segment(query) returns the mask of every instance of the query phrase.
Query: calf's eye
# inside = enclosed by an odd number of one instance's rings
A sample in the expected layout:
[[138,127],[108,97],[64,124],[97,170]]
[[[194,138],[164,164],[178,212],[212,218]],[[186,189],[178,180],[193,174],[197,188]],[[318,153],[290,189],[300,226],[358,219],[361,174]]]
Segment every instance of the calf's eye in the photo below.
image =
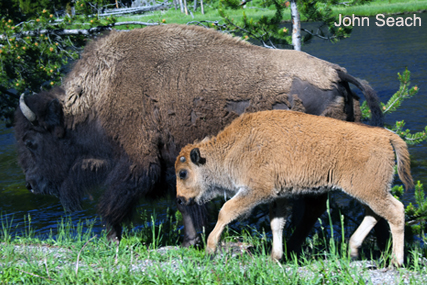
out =
[[179,173],[179,178],[182,179],[186,179],[187,177],[187,171],[185,170],[181,170]]

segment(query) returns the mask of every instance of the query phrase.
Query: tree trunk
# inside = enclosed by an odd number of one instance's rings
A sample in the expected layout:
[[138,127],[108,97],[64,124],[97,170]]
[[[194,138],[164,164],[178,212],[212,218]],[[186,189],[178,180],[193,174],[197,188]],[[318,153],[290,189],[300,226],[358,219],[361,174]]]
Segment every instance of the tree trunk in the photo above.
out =
[[297,0],[290,0],[292,24],[293,25],[292,30],[292,44],[295,50],[301,51],[301,28],[300,17],[297,6],[296,1]]
[[179,2],[181,13],[184,13],[183,2],[182,0],[179,0]]
[[193,11],[195,12],[197,9],[197,0],[194,0],[194,4]]
[[187,5],[187,1],[185,0],[184,1],[184,6],[185,14],[188,15]]
[[204,11],[203,0],[200,0],[201,4],[201,13],[204,14]]

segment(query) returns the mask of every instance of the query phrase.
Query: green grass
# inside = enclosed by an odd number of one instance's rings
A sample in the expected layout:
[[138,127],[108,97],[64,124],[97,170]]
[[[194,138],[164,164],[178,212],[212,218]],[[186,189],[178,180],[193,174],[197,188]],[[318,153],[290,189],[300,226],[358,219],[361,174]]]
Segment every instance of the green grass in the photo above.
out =
[[[205,9],[205,14],[201,14],[200,7],[195,14],[193,13],[194,19],[190,14],[186,15],[178,10],[172,8],[166,11],[158,11],[145,15],[139,15],[119,17],[117,18],[117,22],[133,21],[148,22],[162,22],[164,19],[166,24],[174,23],[179,24],[186,24],[190,22],[215,21],[222,22],[222,19],[217,9]],[[248,17],[258,21],[262,16],[270,16],[274,15],[275,10],[265,9],[249,9],[249,11],[245,11]],[[227,9],[226,12],[230,17],[230,19],[242,19],[242,10],[231,10]],[[290,13],[286,19],[290,21]]]
[[345,8],[347,7],[340,7],[334,8],[334,14],[339,15],[337,14],[349,15],[354,14],[358,16],[374,16],[378,14],[394,14],[415,12],[427,10],[427,0],[414,0],[410,1],[400,0],[376,0],[372,2],[365,5],[356,6]]
[[[348,7],[341,6],[333,8],[335,16],[339,14],[348,15],[354,14],[358,16],[374,16],[378,14],[390,14],[415,12],[427,10],[427,0],[413,0],[409,1],[401,0],[376,0],[368,4]],[[197,22],[206,21],[218,21],[220,24],[223,21],[218,12],[218,4],[204,4],[205,15],[201,14],[200,6],[193,14],[194,18],[190,14],[186,15],[179,10],[175,10],[172,5],[169,10],[152,12],[141,15],[125,16],[116,18],[118,22],[130,21],[153,22],[160,22],[164,19],[166,23],[171,23],[186,24],[193,21]],[[271,16],[275,13],[273,6],[263,8],[260,0],[254,0],[247,3],[246,8],[234,10],[230,9],[226,9],[226,13],[230,19],[241,20],[244,11],[249,20],[251,17],[255,22],[263,16]],[[290,9],[288,7],[284,12],[284,21],[291,21]],[[188,4],[192,11],[192,3]],[[305,21],[304,16],[300,20]]]
[[[136,232],[125,231],[124,237],[119,247],[107,241],[105,235],[94,235],[90,230],[85,233],[80,225],[73,226],[69,220],[58,222],[58,235],[49,237],[43,240],[34,237],[31,230],[25,230],[22,236],[12,237],[7,234],[7,226],[2,225],[3,230],[0,235],[0,284],[174,284],[361,284],[365,284],[373,270],[369,270],[367,264],[373,264],[380,269],[387,267],[387,254],[380,258],[372,261],[370,257],[364,257],[362,262],[351,262],[347,252],[347,242],[326,238],[327,234],[315,235],[313,239],[308,240],[305,246],[308,250],[299,258],[293,258],[280,263],[271,261],[269,257],[271,242],[266,234],[244,228],[239,232],[228,230],[223,233],[224,245],[219,253],[213,258],[200,249],[190,248],[179,248],[176,241],[180,236],[180,230],[174,231],[179,223],[179,215],[169,215],[162,224],[146,227]],[[404,280],[414,284],[427,276],[425,255],[419,246],[411,245],[408,251],[406,267],[393,271],[397,282]],[[157,218],[149,216],[145,222],[149,225]]]

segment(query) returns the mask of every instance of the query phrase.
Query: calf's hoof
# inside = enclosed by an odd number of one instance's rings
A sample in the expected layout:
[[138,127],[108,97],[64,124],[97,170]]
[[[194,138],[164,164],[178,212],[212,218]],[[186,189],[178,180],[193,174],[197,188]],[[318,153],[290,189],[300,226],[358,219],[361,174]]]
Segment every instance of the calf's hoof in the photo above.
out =
[[209,245],[207,245],[206,248],[206,253],[210,255],[215,255],[216,249],[215,247],[209,247]]
[[283,256],[283,254],[279,254],[275,253],[272,252],[270,256],[270,259],[275,262],[280,262],[282,260]]
[[390,265],[390,267],[399,268],[403,265],[403,260],[397,260],[397,259],[393,257],[391,260]]

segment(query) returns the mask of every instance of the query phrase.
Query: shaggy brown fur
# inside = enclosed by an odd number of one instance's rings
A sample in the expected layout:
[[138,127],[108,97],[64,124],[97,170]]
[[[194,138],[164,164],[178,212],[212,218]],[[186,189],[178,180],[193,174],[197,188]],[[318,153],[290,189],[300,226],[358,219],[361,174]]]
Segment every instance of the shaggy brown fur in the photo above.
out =
[[[329,116],[343,120],[360,121],[360,111],[358,99],[349,88],[350,83],[361,89],[372,111],[374,119],[381,121],[381,112],[376,95],[368,85],[346,73],[345,69],[302,52],[283,50],[270,50],[256,46],[216,31],[192,26],[168,25],[121,32],[113,32],[89,44],[59,90],[48,94],[32,96],[23,101],[44,117],[49,109],[46,99],[53,100],[52,96],[60,100],[61,113],[50,114],[61,118],[60,126],[74,145],[76,140],[81,143],[75,153],[68,155],[71,164],[81,160],[77,168],[104,186],[106,193],[100,198],[99,211],[108,226],[117,229],[109,236],[120,237],[120,224],[139,197],[146,195],[160,196],[165,194],[163,189],[174,191],[174,162],[181,147],[190,142],[217,133],[241,113],[272,109],[291,109],[305,111],[311,114]],[[43,177],[43,185],[51,185],[51,179],[55,178],[55,188],[61,189],[61,197],[73,197],[77,201],[81,200],[84,191],[61,182],[77,180],[62,161],[63,156],[49,146],[50,162],[41,155],[38,161],[32,161],[25,170],[29,187],[33,190],[39,188],[36,181]],[[21,117],[17,139],[22,141],[27,131],[34,127]],[[37,136],[39,145],[59,145],[56,141],[46,142],[51,135]],[[186,222],[185,233],[194,243],[196,232],[188,229],[193,227]],[[24,145],[20,151],[21,160],[31,160],[31,155]],[[43,162],[52,173],[35,173]],[[105,146],[101,154],[94,156],[93,149],[101,144]],[[56,165],[63,167],[63,176],[55,175]],[[296,248],[301,239],[295,234]],[[323,212],[324,206],[319,208],[319,214]],[[38,108],[42,101],[47,105]],[[51,189],[45,193],[57,193]],[[306,236],[308,229],[300,234]],[[186,216],[184,221],[192,221]],[[307,225],[317,221],[313,219]]]
[[[84,121],[88,118],[95,117],[101,122],[109,135],[119,142],[138,168],[145,169],[159,157],[157,149],[159,143],[168,145],[172,136],[175,145],[184,145],[189,139],[215,134],[239,115],[225,106],[234,102],[248,102],[241,111],[249,112],[270,109],[276,104],[287,103],[294,79],[322,90],[333,90],[341,80],[337,71],[346,73],[345,69],[302,52],[287,50],[271,50],[249,44],[236,38],[203,28],[169,25],[167,26],[136,29],[129,32],[112,32],[106,37],[100,39],[87,47],[82,57],[64,82],[66,95],[63,99],[65,115],[72,119],[74,124]],[[318,115],[326,115],[345,120],[348,116],[344,111],[344,97],[337,97],[330,108],[325,108]],[[191,126],[183,134],[181,126]],[[359,111],[357,100],[354,100],[355,110]],[[308,104],[307,100],[302,97],[303,104]],[[140,130],[135,132],[135,126],[139,126]],[[355,119],[360,120],[358,112]]]
[[[201,204],[225,192],[234,195],[221,209],[216,226],[208,238],[207,252],[214,253],[222,231],[226,225],[238,217],[248,212],[260,203],[275,203],[276,212],[283,211],[285,199],[293,195],[311,193],[320,193],[331,190],[340,189],[368,206],[372,210],[367,212],[367,216],[351,239],[350,246],[352,256],[357,256],[357,248],[375,224],[379,217],[385,218],[389,223],[393,238],[393,259],[398,266],[403,264],[404,209],[402,204],[389,193],[394,174],[395,150],[397,157],[398,173],[406,188],[413,187],[408,150],[405,142],[397,135],[385,129],[304,114],[297,112],[275,110],[242,115],[215,137],[187,146],[181,150],[175,164],[177,180],[177,197],[183,202],[187,203],[192,199]],[[282,246],[281,233],[284,223],[284,216],[272,212],[273,246],[272,257],[279,260],[282,256]]]

